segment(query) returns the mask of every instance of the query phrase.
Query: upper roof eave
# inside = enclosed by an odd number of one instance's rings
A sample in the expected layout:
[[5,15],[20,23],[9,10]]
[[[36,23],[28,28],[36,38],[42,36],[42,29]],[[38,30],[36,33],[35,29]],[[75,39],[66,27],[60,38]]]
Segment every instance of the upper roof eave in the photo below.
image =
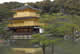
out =
[[28,19],[39,18],[41,17],[20,17],[18,18],[11,18],[7,20],[17,20]]

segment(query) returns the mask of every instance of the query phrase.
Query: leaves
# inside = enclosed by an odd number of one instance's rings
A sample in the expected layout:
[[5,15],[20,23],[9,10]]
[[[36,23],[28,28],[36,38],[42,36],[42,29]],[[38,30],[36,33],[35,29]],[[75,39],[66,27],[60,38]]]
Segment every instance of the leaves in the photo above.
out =
[[[79,33],[80,29],[80,28],[79,24],[80,20],[79,18],[80,16],[74,15],[65,15],[62,13],[55,13],[57,14],[54,13],[50,15],[48,14],[46,14],[42,15],[41,23],[42,22],[47,24],[48,25],[44,26],[41,27],[45,29],[45,33],[54,35],[55,37],[58,36],[70,35],[71,36],[72,35],[73,37],[73,33],[77,30]],[[73,32],[73,30],[74,30],[74,31]],[[75,36],[76,36],[76,35],[75,34]]]
[[[6,3],[0,4],[0,14],[1,12],[0,17],[0,34],[1,38],[6,39],[12,34],[12,31],[9,31],[8,28],[8,19],[11,19],[9,18],[13,16],[12,15],[15,13],[10,11],[12,10],[10,9],[13,9],[20,6],[21,5],[23,4],[15,2],[9,2],[11,3]],[[15,5],[16,5],[16,6],[15,7]]]
[[57,5],[62,8],[60,9],[64,11],[61,11],[67,14],[71,14],[74,15],[72,14],[76,15],[80,14],[80,6],[79,8],[80,4],[80,0],[54,0],[56,5]]

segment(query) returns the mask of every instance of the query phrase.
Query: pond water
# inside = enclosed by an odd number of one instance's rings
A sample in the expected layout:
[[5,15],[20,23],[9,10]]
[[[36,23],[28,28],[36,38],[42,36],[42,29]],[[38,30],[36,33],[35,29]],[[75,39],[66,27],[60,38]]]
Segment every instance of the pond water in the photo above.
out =
[[[60,41],[56,43],[55,42],[54,49],[54,53],[57,54],[80,54],[80,41],[76,42],[68,41]],[[50,46],[46,48],[46,52],[48,52],[45,54],[51,54],[51,51],[52,47]]]
[[[76,42],[68,41],[60,41],[56,43],[55,42],[54,49],[54,53],[57,54],[80,54],[80,41]],[[0,54],[13,54],[13,52],[11,48],[13,47],[11,46],[15,47],[19,47],[17,48],[21,47],[23,48],[24,47],[25,48],[30,48],[31,43],[29,42],[28,44],[27,41],[21,41],[25,43],[23,44],[22,45],[20,40],[17,44],[17,42],[14,44],[13,42],[12,44],[7,46],[3,44],[4,45],[0,44]],[[52,46],[50,46],[46,48],[46,54],[51,54],[51,52]],[[19,42],[20,42],[20,43],[19,44]],[[30,44],[29,45],[29,43],[30,43]],[[28,47],[28,46],[29,46],[30,47]]]

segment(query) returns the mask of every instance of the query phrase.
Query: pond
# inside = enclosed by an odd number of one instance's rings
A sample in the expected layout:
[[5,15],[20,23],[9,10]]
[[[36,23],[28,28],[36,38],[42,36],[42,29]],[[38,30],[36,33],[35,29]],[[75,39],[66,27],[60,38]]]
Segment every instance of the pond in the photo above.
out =
[[[66,40],[67,41],[61,40],[63,41],[58,41],[60,42],[55,43],[54,48],[54,53],[57,54],[80,54],[80,41],[76,42],[74,42]],[[46,48],[46,54],[51,54],[51,51],[52,47],[50,46]]]
[[[54,52],[55,54],[80,54],[80,41],[77,42],[72,42],[72,41],[64,41],[64,40],[60,41],[59,42],[55,43],[55,45],[54,45]],[[12,48],[18,47],[17,48],[20,48],[21,47],[21,48],[37,48],[38,46],[37,47],[34,47],[34,45],[32,46],[32,44],[29,41],[28,42],[26,40],[24,41],[24,40],[17,40],[16,42],[13,41],[13,42],[11,42],[11,44],[7,46],[8,45],[0,44],[0,54],[13,54],[14,53],[14,51],[12,51]],[[50,46],[46,48],[46,54],[51,54],[51,49],[52,49],[52,46]],[[32,46],[32,47],[31,46]]]

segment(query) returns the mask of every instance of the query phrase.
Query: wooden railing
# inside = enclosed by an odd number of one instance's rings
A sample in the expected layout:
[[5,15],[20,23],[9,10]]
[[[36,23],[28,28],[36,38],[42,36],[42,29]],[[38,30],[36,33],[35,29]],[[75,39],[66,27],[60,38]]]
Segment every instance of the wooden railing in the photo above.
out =
[[40,14],[36,14],[24,15],[16,15],[16,14],[12,17],[16,18],[21,17],[40,17]]

